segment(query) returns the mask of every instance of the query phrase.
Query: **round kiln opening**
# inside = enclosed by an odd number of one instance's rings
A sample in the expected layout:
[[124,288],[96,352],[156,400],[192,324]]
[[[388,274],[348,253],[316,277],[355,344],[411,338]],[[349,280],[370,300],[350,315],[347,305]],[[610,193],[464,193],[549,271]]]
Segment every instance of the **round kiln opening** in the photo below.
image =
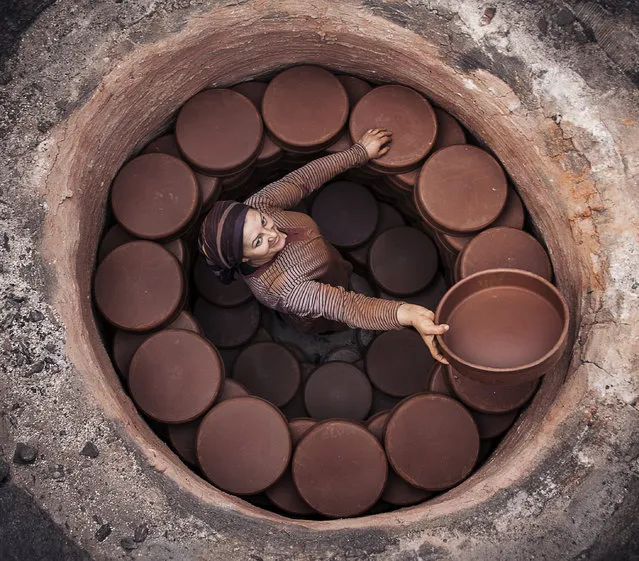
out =
[[[224,86],[250,78],[265,76],[282,67],[303,62],[320,65],[371,80],[403,83],[417,89],[458,118],[476,137],[483,138],[516,183],[539,236],[545,241],[553,262],[557,285],[567,298],[573,314],[571,329],[574,335],[580,302],[581,278],[562,211],[563,204],[546,185],[555,173],[539,155],[521,129],[522,123],[508,119],[508,96],[493,94],[497,85],[503,92],[504,84],[490,75],[481,75],[482,82],[455,72],[454,63],[409,34],[405,41],[390,41],[374,20],[367,23],[366,33],[340,30],[328,45],[321,36],[311,31],[302,19],[289,28],[267,21],[258,26],[240,25],[231,17],[227,22],[218,22],[214,31],[190,28],[172,39],[169,45],[150,47],[136,54],[111,77],[89,103],[72,118],[68,140],[58,159],[67,163],[65,182],[59,185],[76,193],[72,223],[59,224],[58,234],[72,226],[77,233],[70,243],[61,243],[57,251],[68,251],[74,260],[59,262],[63,290],[79,298],[81,319],[73,318],[68,345],[69,354],[78,364],[102,375],[94,381],[97,396],[138,442],[142,454],[184,490],[219,508],[232,508],[248,515],[281,519],[228,496],[192,476],[146,426],[124,393],[99,338],[90,305],[91,277],[111,180],[124,161],[165,129],[182,103],[205,86]],[[526,444],[551,406],[555,394],[564,377],[569,356],[544,378],[541,388],[515,432],[509,435],[489,464],[468,481],[427,506],[411,508],[404,519],[416,520],[428,513],[430,517],[461,510],[484,499],[487,494],[508,486],[519,473],[518,459],[535,457]],[[224,57],[211,55],[211,44],[225,44]],[[394,518],[378,514],[375,524],[397,524]],[[312,526],[337,527],[335,522],[302,523]]]

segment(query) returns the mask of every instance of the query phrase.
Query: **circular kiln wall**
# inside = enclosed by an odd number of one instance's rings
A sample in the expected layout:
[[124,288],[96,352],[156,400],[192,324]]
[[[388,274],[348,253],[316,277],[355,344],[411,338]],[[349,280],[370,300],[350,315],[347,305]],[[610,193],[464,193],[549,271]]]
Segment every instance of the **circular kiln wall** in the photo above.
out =
[[[353,547],[362,556],[428,527],[472,530],[485,517],[495,516],[493,497],[523,493],[529,475],[542,469],[553,470],[553,453],[578,432],[570,416],[587,390],[587,374],[573,375],[583,359],[569,356],[544,379],[540,391],[515,429],[511,431],[489,463],[465,483],[429,504],[361,519],[320,522],[293,521],[260,510],[215,489],[192,474],[146,426],[123,391],[99,336],[90,302],[91,281],[98,239],[102,230],[111,180],[124,161],[169,125],[177,109],[191,96],[207,86],[220,87],[273,72],[292,63],[313,63],[375,81],[391,81],[413,86],[455,116],[494,152],[513,179],[552,258],[557,284],[567,299],[571,310],[571,342],[590,340],[597,310],[601,310],[607,279],[600,262],[606,252],[587,218],[604,207],[593,185],[590,170],[554,121],[512,90],[506,83],[470,60],[370,12],[334,3],[315,2],[312,8],[295,2],[250,2],[198,15],[177,31],[167,32],[162,40],[133,50],[99,84],[90,99],[53,132],[48,172],[40,184],[48,205],[42,251],[56,278],[51,299],[66,328],[66,354],[105,414],[116,422],[122,439],[161,476],[154,484],[190,514],[214,520],[218,531],[262,552],[266,535],[282,530],[296,547],[310,537],[309,528],[323,531],[314,535],[313,552],[329,557],[332,547]],[[344,544],[354,536],[344,530],[358,530],[355,547]],[[569,382],[562,387],[572,357]],[[433,38],[443,38],[433,27]]]
[[[66,187],[80,193],[71,223],[77,224],[81,242],[75,248],[74,287],[83,301],[83,325],[90,348],[78,349],[85,358],[95,358],[94,366],[107,381],[101,396],[120,415],[125,416],[141,449],[156,449],[166,467],[165,475],[176,480],[185,489],[212,503],[241,509],[251,516],[256,509],[213,488],[186,471],[174,455],[152,436],[119,387],[119,380],[103,348],[88,304],[97,243],[102,228],[110,183],[121,164],[151,138],[157,135],[189,97],[208,86],[222,87],[298,63],[313,63],[373,80],[391,81],[413,86],[450,112],[494,151],[516,183],[533,220],[552,257],[558,286],[568,299],[572,313],[572,339],[579,322],[583,280],[559,193],[548,188],[556,173],[554,163],[539,157],[530,136],[538,135],[537,143],[544,139],[532,120],[521,122],[510,115],[504,104],[509,99],[496,97],[493,92],[499,81],[488,75],[476,82],[454,71],[450,61],[426,43],[411,36],[412,41],[379,39],[389,35],[383,21],[366,20],[366,33],[353,33],[350,26],[334,30],[329,21],[324,23],[331,35],[330,42],[304,20],[291,17],[249,25],[230,18],[173,37],[164,45],[142,49],[123,77],[104,87],[76,117],[69,149],[82,151],[68,156],[73,186]],[[522,450],[548,411],[568,365],[565,360],[544,379],[543,386],[515,434],[502,447],[497,457],[476,476],[438,500],[439,506],[430,505],[412,508],[408,517],[455,511],[473,502],[473,490],[481,481],[499,487],[510,484],[509,464],[515,463],[520,470]],[[376,523],[393,523],[396,517],[389,515]],[[211,45],[223,46],[220,52],[212,52]],[[312,523],[319,528],[336,523]],[[523,126],[531,127],[524,136]]]

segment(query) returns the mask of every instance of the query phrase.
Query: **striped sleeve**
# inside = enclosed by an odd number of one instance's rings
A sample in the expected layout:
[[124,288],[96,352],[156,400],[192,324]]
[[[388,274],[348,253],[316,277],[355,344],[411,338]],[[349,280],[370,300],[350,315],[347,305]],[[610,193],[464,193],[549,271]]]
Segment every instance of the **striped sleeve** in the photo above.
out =
[[347,291],[341,287],[336,287],[315,281],[302,281],[294,284],[294,288],[279,300],[277,308],[282,312],[301,317],[309,317],[313,318],[322,317],[344,323],[350,327],[371,330],[382,330],[401,329],[402,327],[397,318],[397,310],[404,302],[369,297],[358,293]]
[[366,163],[369,158],[365,148],[357,142],[349,149],[317,159],[288,174],[281,179],[266,186],[246,200],[245,204],[262,211],[267,212],[277,209],[285,209],[294,207],[304,198],[335,176],[353,167]]

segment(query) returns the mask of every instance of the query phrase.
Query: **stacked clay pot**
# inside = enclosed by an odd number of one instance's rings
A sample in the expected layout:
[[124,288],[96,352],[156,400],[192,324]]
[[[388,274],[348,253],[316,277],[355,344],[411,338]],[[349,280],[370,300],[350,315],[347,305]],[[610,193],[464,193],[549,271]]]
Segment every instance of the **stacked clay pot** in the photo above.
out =
[[[459,484],[481,465],[535,394],[540,378],[557,361],[566,345],[567,307],[552,282],[551,261],[539,241],[526,230],[523,203],[497,160],[473,140],[456,119],[415,90],[399,84],[373,85],[355,76],[337,75],[317,66],[303,65],[283,70],[269,81],[244,82],[228,88],[202,90],[185,103],[172,126],[119,169],[111,188],[112,219],[99,246],[93,292],[115,368],[136,406],[156,432],[190,468],[220,489],[286,515],[311,518],[356,516],[419,503]],[[389,153],[330,181],[291,210],[311,215],[324,235],[354,267],[350,289],[363,295],[417,304],[436,312],[436,321],[450,323],[451,331],[436,339],[450,365],[436,363],[416,330],[408,329],[379,333],[357,329],[348,345],[341,341],[320,357],[282,338],[271,327],[272,312],[261,307],[241,277],[226,285],[213,273],[197,243],[203,218],[217,199],[243,201],[257,190],[317,157],[346,150],[369,128],[389,128],[394,134]]]

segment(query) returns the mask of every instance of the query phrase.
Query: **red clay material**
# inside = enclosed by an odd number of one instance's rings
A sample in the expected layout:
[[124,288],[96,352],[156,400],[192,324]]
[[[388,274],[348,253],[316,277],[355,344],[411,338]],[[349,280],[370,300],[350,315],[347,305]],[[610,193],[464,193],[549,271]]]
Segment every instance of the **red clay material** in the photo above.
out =
[[337,518],[362,514],[375,504],[383,492],[387,476],[388,467],[383,448],[374,436],[364,427],[354,422],[341,420],[330,420],[317,424],[303,437],[293,455],[292,466],[293,479],[298,490],[305,501],[316,510],[326,516]]
[[318,419],[340,418],[356,420],[361,420],[366,418],[370,410],[372,402],[372,388],[366,376],[355,366],[342,362],[330,362],[319,367],[312,373],[307,382],[304,391],[306,408],[312,417]]
[[348,97],[344,88],[338,79],[330,72],[320,67],[304,65],[285,70],[272,79],[265,92],[262,102],[262,113],[265,124],[275,141],[287,150],[299,153],[306,153],[318,151],[332,144],[339,136],[347,120],[349,109]]
[[384,441],[389,461],[394,471],[410,484],[423,489],[435,491],[447,489],[457,484],[468,476],[475,464],[479,448],[479,435],[473,418],[463,405],[451,398],[437,394],[420,394],[405,400],[394,409],[387,424]]
[[517,385],[498,385],[484,384],[462,375],[448,365],[447,372],[449,382],[456,396],[469,407],[482,413],[493,414],[506,413],[521,408],[534,394],[539,384],[537,379]]
[[292,443],[287,421],[278,409],[266,401],[255,396],[231,398],[213,407],[201,422],[197,437],[196,446],[199,463],[204,475],[216,486],[228,492],[240,495],[253,495],[263,491],[275,483],[285,471],[291,457]]
[[357,141],[366,130],[373,128],[384,128],[393,132],[393,138],[390,150],[384,155],[367,163],[371,170],[387,174],[396,174],[410,171],[418,167],[432,148],[437,132],[437,125],[434,111],[427,99],[413,89],[399,85],[383,85],[375,88],[363,97],[352,110],[349,125],[351,139]]
[[366,355],[366,371],[371,381],[376,388],[389,395],[397,397],[403,397],[423,391],[434,361],[420,335],[412,329],[404,329],[384,332],[377,337],[368,348]]
[[263,124],[259,113],[251,101],[239,93],[226,89],[209,89],[198,93],[186,102],[178,114],[175,129],[175,134],[180,150],[186,159],[196,168],[204,173],[219,176],[228,176],[244,170],[254,162],[261,150],[263,139]]
[[426,288],[433,279],[437,271],[438,265],[437,249],[431,239],[418,229],[410,227],[398,227],[387,231],[381,234],[375,239],[370,248],[368,265],[372,277],[382,290],[391,294],[402,297],[417,294]]
[[212,405],[219,393],[224,376],[224,369],[222,361],[215,348],[199,335],[189,331],[168,329],[153,335],[142,344],[133,357],[129,370],[128,385],[134,401],[145,414],[155,420],[166,423],[184,423],[199,417]]
[[279,407],[286,405],[293,398],[300,386],[301,378],[299,362],[291,352],[284,346],[271,342],[260,342],[249,346],[240,353],[235,362],[233,370],[233,378],[244,385],[250,393],[268,401]]
[[455,235],[461,235],[479,231],[495,221],[504,208],[507,195],[507,183],[505,174],[499,163],[487,152],[471,145],[458,145],[445,148],[432,154],[422,167],[414,193],[415,203],[421,214],[438,230]]
[[199,214],[201,202],[199,185],[193,172],[185,162],[167,154],[156,153],[143,155],[135,158],[121,168],[114,180],[111,189],[111,205],[117,221],[127,231],[138,238],[154,240],[164,240],[177,237],[187,229]]
[[472,275],[456,284],[449,290],[440,303],[435,314],[435,323],[447,323],[451,330],[436,339],[444,355],[458,372],[483,383],[513,385],[536,379],[546,373],[561,358],[567,342],[569,315],[567,303],[557,289],[547,281],[531,273],[512,269],[494,269]]
[[175,317],[183,302],[184,292],[184,281],[182,268],[178,260],[168,251],[158,244],[148,241],[134,241],[121,246],[110,252],[98,266],[94,280],[94,294],[96,305],[108,322],[123,330],[136,331],[147,331],[155,329],[169,322]]
[[540,276],[548,281],[552,279],[552,268],[549,257],[541,244],[531,235],[521,230],[507,227],[492,227],[476,235],[468,244],[459,257],[458,272],[460,280],[480,271],[499,268],[509,268],[525,270]]

